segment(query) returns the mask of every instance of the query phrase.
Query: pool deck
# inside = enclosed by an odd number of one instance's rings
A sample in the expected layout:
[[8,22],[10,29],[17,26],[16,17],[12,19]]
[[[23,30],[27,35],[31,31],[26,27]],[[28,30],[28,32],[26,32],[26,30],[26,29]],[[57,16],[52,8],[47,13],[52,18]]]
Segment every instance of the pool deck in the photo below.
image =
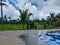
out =
[[[19,38],[19,34],[20,35],[27,32],[27,30],[23,30],[19,31],[18,30],[16,31],[0,31],[0,45],[24,45],[26,44],[22,41],[23,40]],[[53,32],[60,31],[60,29],[52,29],[50,30],[46,30],[44,31],[51,32]],[[42,31],[41,29],[41,32],[43,32],[44,30]],[[30,31],[32,31],[31,29]]]
[[60,29],[50,29],[52,30],[47,30],[47,32],[51,33],[56,32],[60,32]]
[[0,45],[24,45],[26,44],[22,41],[23,40],[18,37],[18,36],[26,32],[27,31],[1,31],[0,34]]

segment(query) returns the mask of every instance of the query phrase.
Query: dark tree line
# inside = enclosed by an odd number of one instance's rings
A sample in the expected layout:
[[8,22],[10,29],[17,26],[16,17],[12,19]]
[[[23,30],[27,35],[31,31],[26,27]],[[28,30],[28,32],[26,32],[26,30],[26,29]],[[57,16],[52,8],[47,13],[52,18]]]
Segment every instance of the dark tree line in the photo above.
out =
[[[4,15],[3,19],[3,23],[6,24],[17,24],[20,23],[16,20],[12,20],[11,17],[7,17],[7,15]],[[2,19],[0,16],[0,25],[2,22],[1,18]]]
[[60,26],[60,14],[59,12],[56,16],[55,13],[50,13],[50,17],[49,15],[48,17],[47,21],[48,20],[50,24],[57,26]]

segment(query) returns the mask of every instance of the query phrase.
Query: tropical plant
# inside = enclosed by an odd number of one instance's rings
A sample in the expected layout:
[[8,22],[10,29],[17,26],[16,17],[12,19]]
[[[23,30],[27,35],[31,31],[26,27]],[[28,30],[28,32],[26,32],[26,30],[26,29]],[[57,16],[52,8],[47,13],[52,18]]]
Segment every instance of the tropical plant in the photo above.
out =
[[48,25],[48,27],[51,23],[50,20],[50,16],[47,16],[47,18],[46,22]]
[[60,15],[59,17],[60,14],[55,15],[55,13],[50,13],[50,16],[48,16],[47,22],[49,22],[49,24],[53,24],[56,28],[57,20],[58,22]]
[[9,18],[9,25],[11,22],[11,17],[9,15],[8,20]]
[[5,14],[3,19],[4,23],[7,23],[7,16]]
[[11,20],[11,17],[9,15],[8,19]]
[[60,18],[60,13],[59,13],[55,16],[58,18]]
[[32,22],[31,20],[30,25],[30,29],[37,29],[36,26],[36,25],[33,20]]
[[25,10],[19,10],[20,14],[20,18],[22,23],[23,23],[23,30],[24,28],[24,22],[27,22],[27,30],[29,26],[28,21],[30,16],[34,14],[30,13],[28,15],[28,9]]
[[44,29],[46,29],[46,21],[43,17],[42,20],[41,20],[43,24]]
[[55,20],[55,13],[50,13],[50,16],[48,16],[48,19],[51,24],[54,24],[55,22],[54,18]]
[[59,12],[56,16],[57,22],[56,21],[56,26],[60,26],[60,14]]

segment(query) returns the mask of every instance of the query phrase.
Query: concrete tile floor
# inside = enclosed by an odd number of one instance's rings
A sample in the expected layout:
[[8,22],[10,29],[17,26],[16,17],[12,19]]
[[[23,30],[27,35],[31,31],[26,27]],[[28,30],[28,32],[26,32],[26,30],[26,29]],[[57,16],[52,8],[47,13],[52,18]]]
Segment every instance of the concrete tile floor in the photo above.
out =
[[27,32],[25,31],[1,31],[0,34],[0,45],[25,45],[25,43],[21,40],[23,39],[21,39],[17,36],[22,35],[20,34]]

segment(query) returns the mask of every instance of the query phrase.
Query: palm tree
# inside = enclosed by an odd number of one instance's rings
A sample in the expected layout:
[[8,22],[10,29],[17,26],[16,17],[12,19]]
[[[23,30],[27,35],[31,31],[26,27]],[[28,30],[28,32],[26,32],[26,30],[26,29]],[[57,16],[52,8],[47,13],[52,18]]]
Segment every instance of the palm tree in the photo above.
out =
[[47,18],[46,22],[48,25],[48,27],[51,23],[50,18],[50,16],[47,16]]
[[11,20],[11,17],[9,15],[8,19]]
[[59,13],[55,16],[58,18],[60,18],[60,13]]
[[27,29],[28,27],[28,21],[30,16],[34,14],[30,13],[28,15],[28,9],[25,10],[21,11],[23,10],[19,10],[20,14],[21,14],[20,17],[21,21],[23,24],[23,30],[24,28],[24,22],[27,22]]
[[27,29],[29,29],[29,17],[34,14],[30,13],[29,13],[26,18],[27,24]]
[[1,14],[2,26],[2,31],[4,26],[3,25],[3,11],[2,7],[3,5],[8,6],[4,3],[2,3],[2,0],[0,0],[1,4],[0,2],[1,8]]
[[3,20],[6,24],[7,22],[7,16],[5,14]]
[[46,21],[43,17],[42,20],[41,20],[43,24],[45,30],[46,28]]
[[55,13],[50,13],[50,16],[48,16],[48,20],[47,21],[55,26],[54,27],[56,26],[57,19],[55,15]]
[[50,17],[53,18],[54,18],[55,13],[50,13]]
[[50,18],[49,16],[51,24],[54,24],[54,20],[55,16],[54,18],[55,14],[56,13],[50,13]]
[[56,26],[60,26],[60,14],[59,12],[56,16],[57,22],[56,21]]
[[9,18],[9,25],[11,22],[11,17],[9,15],[8,20]]

